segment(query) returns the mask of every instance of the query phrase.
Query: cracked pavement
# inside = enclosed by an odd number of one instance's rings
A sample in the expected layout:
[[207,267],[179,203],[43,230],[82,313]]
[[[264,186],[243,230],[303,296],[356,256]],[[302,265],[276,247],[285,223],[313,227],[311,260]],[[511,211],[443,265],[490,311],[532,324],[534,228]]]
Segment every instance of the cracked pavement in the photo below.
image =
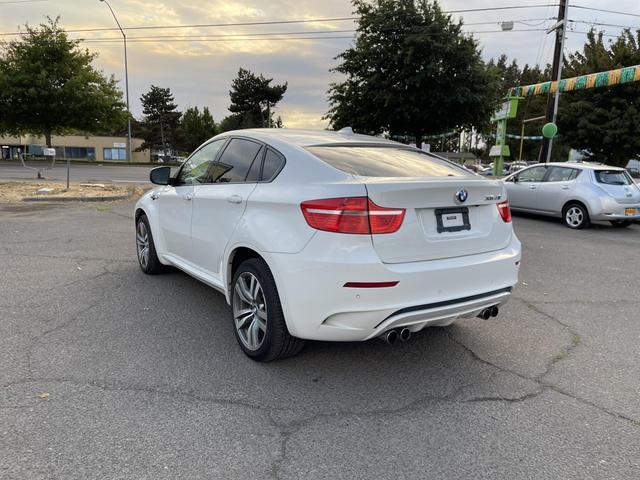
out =
[[604,226],[573,232],[554,220],[515,216],[514,225],[524,247],[521,283],[497,319],[466,320],[447,328],[428,329],[413,336],[409,342],[391,347],[379,341],[337,344],[310,342],[298,357],[269,364],[256,364],[244,356],[234,340],[228,307],[223,296],[177,270],[153,277],[141,274],[135,260],[132,202],[103,205],[40,205],[0,206],[0,479],[150,479],[181,478],[298,479],[375,478],[379,479],[456,478],[614,479],[640,478],[640,306],[637,289],[640,278],[640,225],[623,231]]

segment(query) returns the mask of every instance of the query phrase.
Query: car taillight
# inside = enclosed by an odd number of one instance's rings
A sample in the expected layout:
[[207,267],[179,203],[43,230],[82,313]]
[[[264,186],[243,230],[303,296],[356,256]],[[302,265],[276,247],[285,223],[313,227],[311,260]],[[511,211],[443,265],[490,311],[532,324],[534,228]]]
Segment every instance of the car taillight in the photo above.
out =
[[378,206],[367,197],[346,197],[342,198],[323,199],[306,201],[301,204],[301,208],[306,221],[313,228],[320,230],[339,233],[356,234],[384,234],[396,232],[400,227],[404,218],[405,210],[398,208],[387,208]]
[[502,219],[505,223],[507,223],[511,222],[511,213],[508,200],[506,201],[501,203],[497,204],[497,208]]

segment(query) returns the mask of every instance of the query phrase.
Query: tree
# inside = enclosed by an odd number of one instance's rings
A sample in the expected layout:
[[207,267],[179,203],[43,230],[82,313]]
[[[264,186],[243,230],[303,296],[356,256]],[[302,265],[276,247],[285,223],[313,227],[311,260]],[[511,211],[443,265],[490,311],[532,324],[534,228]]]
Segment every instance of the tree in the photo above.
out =
[[271,110],[283,97],[287,89],[287,83],[276,85],[271,85],[272,79],[265,78],[262,74],[256,75],[244,68],[240,68],[237,76],[232,82],[230,93],[231,104],[228,110],[236,117],[228,120],[227,124],[234,124],[240,128],[268,127],[272,125],[272,114]]
[[165,160],[169,149],[173,150],[176,146],[177,136],[181,114],[177,109],[177,105],[174,102],[174,98],[169,88],[162,88],[157,86],[151,85],[150,90],[141,96],[144,118],[142,124],[142,135],[144,142],[141,148],[145,149],[162,150]]
[[[559,143],[563,148],[560,153],[565,154],[569,148],[584,150],[595,160],[614,165],[625,166],[628,160],[637,157],[640,153],[640,83],[632,83],[623,85],[571,92],[562,95],[558,117],[559,135]],[[563,74],[565,78],[593,73],[640,64],[640,30],[634,33],[628,30],[621,33],[617,39],[605,44],[602,33],[597,33],[592,30],[588,35],[587,40],[582,50],[569,55]]]
[[179,129],[179,141],[180,149],[190,153],[206,140],[216,135],[217,129],[215,122],[208,108],[204,106],[202,113],[196,105],[196,107],[188,108],[183,112]]
[[79,41],[71,40],[58,24],[59,19],[49,19],[37,27],[25,26],[27,32],[20,39],[0,44],[0,130],[12,134],[34,133],[44,135],[47,146],[51,146],[51,135],[72,131],[93,132],[116,130],[126,122],[127,114],[120,90],[113,76],[107,77],[91,65],[97,55],[77,46]]
[[423,135],[435,134],[485,123],[497,106],[495,96],[495,79],[482,61],[477,41],[462,31],[462,23],[453,21],[451,17],[442,11],[437,1],[423,0],[353,0],[359,18],[355,45],[338,56],[343,62],[333,70],[347,76],[344,81],[331,84],[329,91],[330,109],[326,116],[335,130],[348,125],[364,133],[377,134],[386,131],[393,135],[410,135],[416,139],[416,145],[421,146]]

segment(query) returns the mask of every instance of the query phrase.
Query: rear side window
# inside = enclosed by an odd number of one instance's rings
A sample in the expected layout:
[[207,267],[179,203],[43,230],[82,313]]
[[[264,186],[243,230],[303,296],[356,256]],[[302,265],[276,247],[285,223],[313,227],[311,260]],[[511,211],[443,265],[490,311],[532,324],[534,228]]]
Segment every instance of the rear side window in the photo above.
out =
[[572,168],[562,167],[551,167],[549,174],[546,181],[549,182],[564,182],[572,180],[576,178],[580,171],[576,169]]
[[373,177],[434,177],[457,176],[471,176],[472,174],[462,168],[448,162],[415,150],[393,147],[319,146],[305,148],[311,153],[333,167],[344,172],[358,176]]
[[279,172],[285,164],[284,158],[272,150],[268,149],[265,156],[262,177],[262,181],[268,182],[272,180]]
[[621,170],[594,170],[595,177],[597,182],[600,183],[610,185],[629,185],[633,182],[626,172]]
[[212,181],[218,183],[227,183],[244,182],[249,170],[261,148],[260,144],[244,139],[232,139],[213,168],[212,171]]

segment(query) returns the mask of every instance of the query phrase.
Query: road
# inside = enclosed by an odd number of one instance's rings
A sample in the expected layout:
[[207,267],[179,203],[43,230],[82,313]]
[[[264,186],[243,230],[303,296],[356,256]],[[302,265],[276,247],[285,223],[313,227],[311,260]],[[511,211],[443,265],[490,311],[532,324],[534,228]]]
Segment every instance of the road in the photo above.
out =
[[452,327],[429,329],[413,336],[409,342],[391,346],[378,341],[363,343],[309,343],[298,357],[268,364],[254,363],[242,354],[233,336],[229,308],[221,295],[177,270],[153,277],[141,274],[135,260],[131,203],[107,205],[7,206],[0,208],[0,428],[0,478],[15,479],[373,479],[640,479],[640,297],[640,225],[622,231],[605,226],[574,232],[551,220],[516,216],[514,223],[524,246],[521,282],[497,319],[468,319]]
[[[149,183],[149,171],[158,165],[148,166],[124,166],[81,164],[71,164],[70,173],[70,181],[89,182],[132,183],[142,184]],[[18,162],[0,162],[0,179],[32,179],[36,178],[36,172],[25,168]],[[67,171],[65,162],[57,162],[53,169],[43,171],[43,175],[46,179],[53,180],[66,180]],[[49,164],[28,162],[27,166],[44,166]]]

